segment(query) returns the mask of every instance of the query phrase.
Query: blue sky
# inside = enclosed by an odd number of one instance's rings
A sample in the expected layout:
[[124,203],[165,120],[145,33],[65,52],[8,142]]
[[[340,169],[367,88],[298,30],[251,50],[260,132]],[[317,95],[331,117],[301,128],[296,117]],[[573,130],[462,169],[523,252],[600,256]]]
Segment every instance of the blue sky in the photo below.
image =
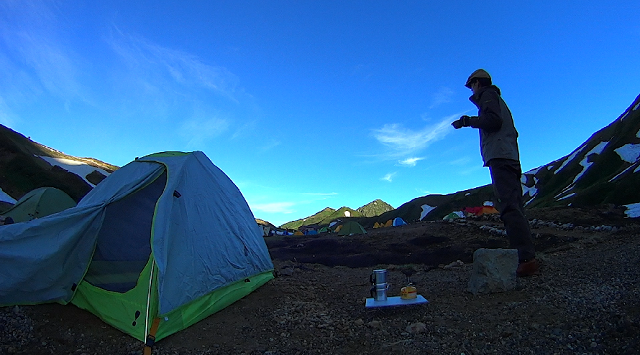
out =
[[482,166],[476,129],[455,130],[448,124],[460,115],[477,113],[463,84],[470,73],[479,67],[489,71],[512,112],[520,135],[521,164],[526,171],[566,155],[623,112],[640,92],[640,29],[638,1],[325,1],[9,1],[0,2],[0,123],[53,148],[75,156],[92,157],[121,166],[140,156],[167,150],[201,150],[237,184],[257,217],[278,224],[312,215],[325,207],[359,207],[377,198],[396,206],[429,193],[450,193],[491,183],[488,170]]

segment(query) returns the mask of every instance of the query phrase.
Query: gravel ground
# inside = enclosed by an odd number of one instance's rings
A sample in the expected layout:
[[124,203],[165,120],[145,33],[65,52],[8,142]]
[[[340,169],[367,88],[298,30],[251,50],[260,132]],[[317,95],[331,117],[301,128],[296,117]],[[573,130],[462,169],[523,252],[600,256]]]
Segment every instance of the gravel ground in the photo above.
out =
[[[315,263],[301,263],[291,259],[274,260],[279,277],[233,305],[187,329],[158,342],[153,354],[250,354],[273,355],[300,354],[482,354],[637,354],[640,347],[640,230],[635,224],[613,228],[576,228],[539,222],[536,238],[562,241],[546,245],[538,255],[543,264],[540,275],[518,279],[517,289],[508,292],[474,296],[466,290],[472,265],[468,262],[436,266],[425,264],[397,265],[383,264],[389,271],[390,295],[398,294],[406,279],[399,269],[409,267],[417,271],[411,278],[417,285],[419,293],[429,300],[429,304],[383,309],[365,309],[364,304],[370,288],[368,280],[372,267],[327,266]],[[71,306],[54,305],[0,307],[0,354],[141,354],[141,343],[107,325],[88,313]],[[397,230],[391,244],[425,234],[439,236],[433,224],[415,229]],[[496,233],[467,225],[454,225],[472,240],[494,238]]]

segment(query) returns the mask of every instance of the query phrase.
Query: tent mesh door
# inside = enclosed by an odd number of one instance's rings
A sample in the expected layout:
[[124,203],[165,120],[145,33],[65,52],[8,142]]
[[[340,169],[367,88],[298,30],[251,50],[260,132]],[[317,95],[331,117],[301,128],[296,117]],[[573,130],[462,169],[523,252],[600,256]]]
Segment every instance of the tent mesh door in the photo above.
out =
[[151,230],[156,202],[163,192],[167,179],[166,171],[150,184],[126,197],[110,204],[106,208],[105,217],[98,236],[96,250],[84,280],[95,286],[109,291],[120,292],[126,292],[135,287],[140,274],[148,260],[151,252]]

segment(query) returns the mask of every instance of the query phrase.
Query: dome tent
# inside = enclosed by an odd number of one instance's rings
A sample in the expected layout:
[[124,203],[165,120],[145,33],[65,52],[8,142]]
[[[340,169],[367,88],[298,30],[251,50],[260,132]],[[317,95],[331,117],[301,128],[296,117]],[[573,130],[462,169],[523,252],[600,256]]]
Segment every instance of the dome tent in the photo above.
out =
[[[142,341],[153,335],[158,340],[183,329],[235,302],[273,278],[273,266],[261,232],[247,203],[235,184],[201,152],[163,152],[137,159],[111,174],[84,197],[77,206],[44,218],[0,228],[0,305],[33,304],[51,302],[72,303],[95,314],[106,322]],[[34,246],[44,253],[32,253]],[[23,260],[19,269],[15,264],[18,259]]]
[[465,216],[464,212],[460,211],[454,211],[443,217],[443,220],[450,221],[462,218],[465,218]]
[[407,225],[407,224],[401,217],[397,217],[393,219],[393,226],[398,226]]
[[15,223],[24,222],[54,214],[69,208],[76,206],[76,202],[68,195],[63,191],[53,187],[40,187],[29,192],[17,201],[15,205],[2,214],[5,217],[11,217]]
[[342,236],[347,235],[362,234],[366,234],[366,232],[364,228],[358,222],[352,221],[348,221],[343,224],[338,232],[338,235]]

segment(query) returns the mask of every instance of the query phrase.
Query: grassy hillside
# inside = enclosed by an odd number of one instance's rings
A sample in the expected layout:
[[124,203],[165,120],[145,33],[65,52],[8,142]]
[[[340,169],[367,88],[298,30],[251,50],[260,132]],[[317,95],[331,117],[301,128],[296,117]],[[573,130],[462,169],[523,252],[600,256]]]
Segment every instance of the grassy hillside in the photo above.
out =
[[636,173],[640,163],[637,158],[635,162],[624,161],[618,151],[628,148],[636,149],[640,144],[640,95],[625,112],[609,125],[595,133],[579,147],[567,156],[539,168],[536,173],[527,176],[527,186],[537,188],[537,195],[527,204],[530,208],[569,205],[576,207],[604,204],[615,204],[620,205],[640,202],[640,175]]
[[377,199],[357,209],[357,211],[361,213],[364,217],[375,217],[380,215],[386,212],[391,211],[394,209],[391,205],[379,199]]
[[389,220],[399,217],[409,223],[419,221],[422,213],[422,205],[428,205],[435,208],[424,217],[423,221],[438,220],[442,218],[453,211],[460,210],[465,207],[481,206],[486,201],[492,201],[493,197],[493,191],[490,185],[486,185],[481,187],[445,195],[436,194],[419,197],[408,202],[391,211],[385,213],[377,217],[369,218],[364,218],[357,220],[366,228],[372,228],[375,223],[384,223]]
[[337,210],[327,207],[321,211],[309,217],[289,222],[282,225],[281,228],[293,229],[297,229],[301,226],[306,225],[329,225],[333,221],[339,219],[345,219],[345,211],[352,217],[362,217],[363,215],[359,212],[350,208],[346,207],[342,207]]

